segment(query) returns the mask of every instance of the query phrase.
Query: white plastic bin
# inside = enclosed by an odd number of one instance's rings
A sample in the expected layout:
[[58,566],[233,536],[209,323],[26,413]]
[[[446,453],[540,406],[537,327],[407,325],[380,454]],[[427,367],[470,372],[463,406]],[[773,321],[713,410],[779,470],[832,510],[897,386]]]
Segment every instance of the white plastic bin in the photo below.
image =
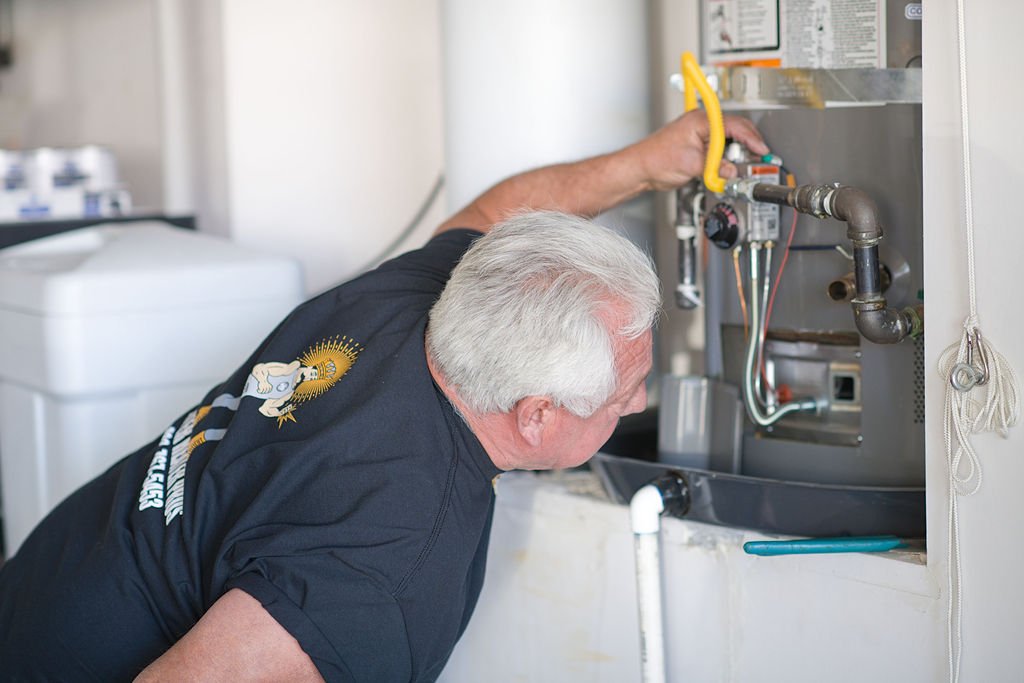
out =
[[741,469],[741,447],[744,416],[738,388],[720,381],[704,377],[665,374],[661,376],[658,437],[658,460],[678,467],[711,470],[739,474]]
[[9,557],[43,516],[65,496],[128,453],[157,436],[177,416],[242,363],[261,340],[303,297],[301,266],[292,258],[256,252],[216,237],[176,228],[157,221],[95,226],[0,250],[0,478],[6,551]]

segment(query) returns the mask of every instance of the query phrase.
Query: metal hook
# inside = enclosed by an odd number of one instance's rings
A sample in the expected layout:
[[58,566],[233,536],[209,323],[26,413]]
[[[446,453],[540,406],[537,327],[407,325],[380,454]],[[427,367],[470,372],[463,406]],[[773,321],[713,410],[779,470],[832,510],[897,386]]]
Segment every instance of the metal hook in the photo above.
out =
[[[950,376],[951,385],[959,391],[965,392],[975,387],[984,385],[989,380],[989,366],[985,355],[979,330],[975,328],[967,335],[967,355],[966,362],[960,362],[953,366]],[[977,346],[979,361],[979,365],[974,364],[974,350]]]
[[988,362],[984,349],[979,328],[974,328],[973,333],[975,340],[979,362],[978,368],[980,376],[976,384],[979,386],[986,384],[990,376]]

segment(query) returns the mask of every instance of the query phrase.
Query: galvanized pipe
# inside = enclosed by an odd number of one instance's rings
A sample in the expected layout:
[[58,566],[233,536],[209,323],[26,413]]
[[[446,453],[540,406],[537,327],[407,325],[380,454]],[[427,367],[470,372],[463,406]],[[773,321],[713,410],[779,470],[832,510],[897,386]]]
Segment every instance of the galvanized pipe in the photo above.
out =
[[854,300],[876,300],[882,297],[881,286],[881,275],[877,244],[869,247],[855,246],[853,251],[854,259],[854,269],[856,296]]
[[799,212],[820,218],[831,217],[847,222],[847,235],[853,244],[854,272],[857,294],[851,303],[857,328],[864,337],[875,343],[897,343],[908,336],[915,337],[924,332],[921,308],[889,309],[882,293],[878,245],[884,235],[877,206],[868,194],[855,187],[831,185],[804,185],[793,188],[782,185],[736,181],[726,191],[734,196],[744,196],[751,200],[790,206]]

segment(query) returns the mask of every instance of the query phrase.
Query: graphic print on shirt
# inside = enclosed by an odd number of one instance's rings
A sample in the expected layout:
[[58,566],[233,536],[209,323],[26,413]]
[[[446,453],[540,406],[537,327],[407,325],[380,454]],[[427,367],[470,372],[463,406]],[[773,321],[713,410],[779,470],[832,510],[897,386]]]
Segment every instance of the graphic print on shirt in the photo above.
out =
[[336,337],[330,340],[324,340],[309,349],[297,359],[290,362],[270,361],[256,364],[252,369],[239,396],[224,394],[214,399],[213,407],[226,407],[236,411],[242,398],[249,397],[263,399],[258,411],[267,417],[277,418],[279,428],[287,421],[296,422],[294,411],[303,403],[313,399],[330,389],[353,365],[362,349],[360,344],[346,337]]
[[363,349],[362,345],[346,336],[338,336],[318,342],[292,362],[271,361],[254,364],[238,397],[228,393],[217,396],[210,404],[197,407],[190,411],[178,426],[170,426],[161,437],[142,485],[139,498],[139,510],[160,509],[164,510],[165,526],[182,513],[184,498],[184,480],[188,461],[195,449],[206,443],[220,441],[227,429],[212,427],[195,431],[214,408],[225,408],[233,412],[238,410],[244,398],[251,397],[262,401],[256,410],[265,417],[277,419],[279,429],[287,422],[297,422],[295,413],[302,404],[316,398],[333,387],[350,369]]

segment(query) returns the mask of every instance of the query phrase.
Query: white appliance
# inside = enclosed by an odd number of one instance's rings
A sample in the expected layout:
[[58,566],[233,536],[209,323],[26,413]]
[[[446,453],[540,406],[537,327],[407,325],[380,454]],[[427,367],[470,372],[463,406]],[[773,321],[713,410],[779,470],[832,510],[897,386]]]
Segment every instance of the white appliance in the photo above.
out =
[[216,237],[172,227],[156,220],[126,224],[106,224],[33,241],[0,251],[0,476],[6,555],[11,556],[38,521],[63,498],[128,453],[156,437],[171,421],[242,363],[259,342],[304,296],[301,267],[292,258],[257,252]]

